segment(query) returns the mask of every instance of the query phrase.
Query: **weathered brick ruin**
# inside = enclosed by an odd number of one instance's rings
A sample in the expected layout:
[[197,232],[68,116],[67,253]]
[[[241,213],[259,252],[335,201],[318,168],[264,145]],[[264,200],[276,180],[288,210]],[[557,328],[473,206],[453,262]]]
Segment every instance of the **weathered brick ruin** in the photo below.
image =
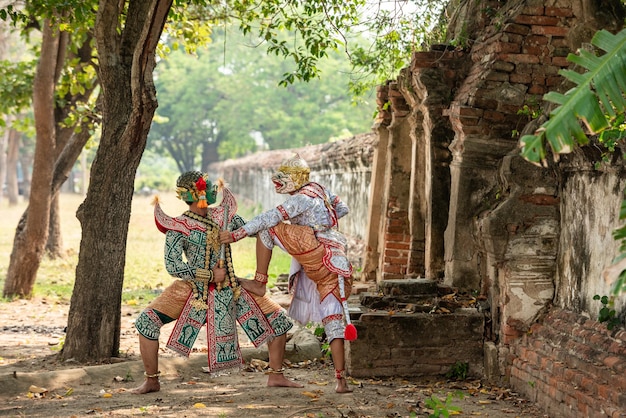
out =
[[[373,128],[374,134],[301,150],[320,180],[332,186],[357,213],[346,217],[342,228],[363,246],[362,256],[355,255],[360,285],[371,290],[360,295],[363,305],[354,312],[360,339],[350,344],[350,372],[355,376],[443,374],[455,363],[466,362],[471,374],[511,388],[537,402],[551,417],[626,417],[626,334],[624,330],[625,297],[619,297],[614,308],[621,314],[621,326],[611,332],[596,320],[601,304],[592,297],[610,294],[610,284],[601,279],[604,268],[611,265],[619,246],[611,234],[619,225],[619,211],[626,182],[623,159],[617,155],[610,164],[602,162],[596,146],[586,147],[564,156],[548,168],[535,167],[519,157],[518,135],[532,131],[543,121],[532,116],[549,106],[541,98],[547,91],[568,89],[558,71],[571,65],[565,57],[587,44],[597,29],[620,30],[625,16],[621,0],[486,1],[470,0],[456,3],[449,30],[451,45],[435,45],[428,51],[415,53],[410,66],[378,90],[379,114]],[[248,196],[270,208],[271,186],[259,184],[259,178],[265,179],[284,155],[270,152],[212,167]],[[437,309],[462,296],[476,303]]]

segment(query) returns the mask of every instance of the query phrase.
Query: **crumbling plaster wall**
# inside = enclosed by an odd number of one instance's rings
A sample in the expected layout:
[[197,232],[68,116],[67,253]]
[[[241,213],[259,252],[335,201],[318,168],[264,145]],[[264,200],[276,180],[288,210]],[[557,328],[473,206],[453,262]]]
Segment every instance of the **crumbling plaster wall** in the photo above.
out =
[[[610,164],[603,163],[598,149],[589,148],[563,157],[559,165],[562,174],[561,201],[560,209],[562,225],[568,225],[562,229],[559,239],[560,249],[557,260],[557,274],[555,304],[559,307],[577,312],[588,313],[594,320],[601,305],[598,301],[593,300],[594,295],[609,295],[611,291],[611,283],[607,283],[602,274],[605,268],[611,265],[618,252],[619,242],[614,239],[613,233],[621,224],[619,215],[626,185],[626,173],[624,160],[618,155]],[[616,300],[614,308],[622,315],[626,314],[626,298],[621,297]]]

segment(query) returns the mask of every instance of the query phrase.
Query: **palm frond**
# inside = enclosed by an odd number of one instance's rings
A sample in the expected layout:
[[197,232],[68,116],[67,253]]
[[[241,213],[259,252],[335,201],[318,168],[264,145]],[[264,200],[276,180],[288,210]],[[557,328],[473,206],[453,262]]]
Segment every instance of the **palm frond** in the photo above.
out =
[[569,54],[567,59],[587,70],[581,74],[571,70],[560,70],[560,74],[575,84],[576,86],[564,94],[549,91],[543,99],[560,105],[550,115],[549,119],[532,135],[525,135],[520,139],[521,155],[530,162],[539,165],[546,165],[546,141],[557,158],[559,154],[571,152],[576,145],[583,145],[588,142],[588,138],[579,121],[583,122],[590,133],[598,133],[610,127],[609,121],[618,114],[623,114],[626,106],[626,29],[614,35],[605,30],[598,31],[590,42],[605,53],[599,57],[585,50],[580,50],[579,55]]

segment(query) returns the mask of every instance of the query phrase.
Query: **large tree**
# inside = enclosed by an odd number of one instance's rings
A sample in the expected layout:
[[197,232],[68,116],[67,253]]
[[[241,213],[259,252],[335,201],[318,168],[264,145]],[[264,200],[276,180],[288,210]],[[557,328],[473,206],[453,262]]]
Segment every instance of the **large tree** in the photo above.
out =
[[[90,135],[89,127],[93,118],[78,113],[75,108],[89,99],[96,86],[94,78],[85,68],[91,68],[92,56],[91,37],[75,20],[72,34],[67,30],[70,14],[68,9],[59,8],[48,2],[41,8],[35,2],[20,12],[15,11],[13,17],[15,22],[22,22],[25,33],[39,28],[42,33],[39,58],[32,88],[32,99],[36,136],[30,185],[29,204],[18,224],[3,293],[5,297],[29,297],[32,293],[37,271],[45,252],[57,257],[62,254],[62,248],[58,204],[58,192]],[[11,95],[12,89],[4,87],[1,95],[12,96],[5,102],[17,109],[24,107],[22,95]],[[22,83],[29,78],[25,71],[12,73],[22,75],[19,79]],[[77,10],[73,10],[73,17],[78,16]],[[68,69],[68,62],[72,63]]]
[[[131,0],[127,2],[112,0],[100,0],[94,30],[99,60],[98,75],[102,90],[102,135],[96,157],[92,165],[89,189],[85,200],[77,212],[83,230],[74,289],[71,300],[66,341],[61,356],[83,362],[104,360],[118,355],[121,314],[121,296],[125,260],[126,242],[135,174],[146,144],[146,139],[157,104],[153,79],[153,71],[156,64],[155,54],[160,37],[172,4],[172,0]],[[306,40],[290,55],[299,64],[287,81],[297,79],[308,80],[315,77],[317,60],[324,57],[326,48],[337,46],[331,40],[324,20],[333,19],[333,24],[340,24],[347,16],[339,6],[345,3],[337,2],[335,8],[326,9],[326,3],[312,5],[307,2],[288,2],[289,8],[279,1],[261,1],[262,7],[247,1],[243,2],[235,1],[227,9],[242,17],[243,30],[252,30],[251,23],[255,19],[263,23],[260,28],[271,45],[284,21],[288,20]]]
[[59,76],[58,55],[63,53],[63,39],[57,23],[47,18],[43,21],[42,34],[42,50],[33,84],[33,108],[38,142],[35,151],[33,169],[34,174],[31,185],[31,196],[38,197],[29,201],[29,210],[43,215],[22,218],[23,233],[16,233],[4,290],[5,295],[30,295],[48,236],[48,217],[50,212],[51,198],[50,194],[54,161],[49,155],[56,155],[55,146],[56,139],[55,131],[53,99],[56,82]]
[[[62,356],[84,362],[105,360],[118,354],[121,295],[125,260],[126,241],[135,174],[146,144],[146,139],[157,104],[152,73],[156,64],[155,53],[169,13],[171,19],[170,28],[183,34],[195,36],[210,32],[209,28],[219,19],[237,19],[243,33],[255,33],[265,44],[269,52],[284,56],[295,62],[295,68],[283,74],[282,84],[287,85],[296,81],[309,81],[319,74],[318,62],[327,56],[327,51],[337,49],[345,42],[340,31],[357,23],[358,8],[365,0],[311,2],[300,0],[234,0],[217,3],[200,0],[176,2],[172,9],[172,0],[121,0],[79,1],[53,1],[31,0],[26,5],[45,6],[58,13],[67,5],[66,12],[97,10],[93,30],[97,51],[97,67],[102,117],[102,133],[96,157],[91,168],[90,182],[86,197],[77,214],[82,226],[82,238],[74,288],[69,313],[67,334]],[[49,109],[37,111],[40,119],[38,128],[48,136],[34,157],[39,162],[42,154],[54,155],[54,114]],[[39,192],[52,189],[49,161],[43,175],[37,179]],[[51,98],[51,85],[47,84],[35,94],[38,100]],[[30,273],[33,278],[41,256],[41,247],[37,246]],[[50,194],[46,194],[39,203],[47,218],[50,206]],[[293,30],[294,36],[288,43],[278,36],[282,30]],[[41,237],[47,234],[44,227],[46,221],[36,224]],[[58,20],[51,19],[53,31],[59,30]]]

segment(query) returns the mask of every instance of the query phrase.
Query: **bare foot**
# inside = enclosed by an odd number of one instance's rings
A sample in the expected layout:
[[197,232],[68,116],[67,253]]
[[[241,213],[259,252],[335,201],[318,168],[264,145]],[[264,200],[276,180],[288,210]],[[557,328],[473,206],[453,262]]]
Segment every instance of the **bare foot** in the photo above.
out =
[[158,378],[147,378],[140,386],[136,388],[131,390],[131,393],[136,394],[143,394],[160,391],[160,383]]
[[299,383],[298,383],[286,378],[283,374],[271,374],[268,376],[267,387],[285,387],[302,388],[305,386]]
[[261,297],[265,296],[266,290],[266,285],[262,283],[253,280],[245,279],[239,279],[241,287],[248,291],[248,292]]
[[353,392],[353,390],[349,388],[347,382],[345,378],[339,378],[341,379],[337,379],[336,392],[339,393],[349,393]]

